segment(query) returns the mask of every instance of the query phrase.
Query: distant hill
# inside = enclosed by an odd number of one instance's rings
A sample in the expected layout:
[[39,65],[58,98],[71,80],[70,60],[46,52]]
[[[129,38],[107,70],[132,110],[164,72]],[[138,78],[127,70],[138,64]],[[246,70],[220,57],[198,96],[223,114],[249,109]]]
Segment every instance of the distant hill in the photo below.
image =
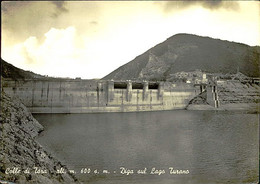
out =
[[23,70],[12,65],[1,59],[1,76],[4,78],[12,78],[13,80],[22,79],[31,79],[40,78],[44,78],[46,77],[32,72]]
[[193,71],[197,69],[205,72],[214,73],[232,74],[236,73],[238,68],[241,73],[251,77],[260,77],[259,70],[260,46],[253,47],[243,44],[205,37],[187,34],[178,34],[171,37],[140,55],[133,60],[122,66],[117,69],[103,78],[104,79],[124,80],[129,79],[163,80],[167,80],[170,76],[172,74],[183,71],[188,72]]

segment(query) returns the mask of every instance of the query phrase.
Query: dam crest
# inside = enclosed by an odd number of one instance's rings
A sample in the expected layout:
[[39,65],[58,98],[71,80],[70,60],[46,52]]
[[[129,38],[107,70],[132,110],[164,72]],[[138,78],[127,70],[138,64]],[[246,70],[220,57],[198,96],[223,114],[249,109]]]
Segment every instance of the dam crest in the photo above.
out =
[[2,90],[12,97],[18,97],[32,113],[86,113],[109,112],[127,112],[150,111],[170,110],[179,109],[184,109],[192,99],[208,88],[210,88],[207,93],[208,103],[217,108],[218,106],[216,86],[210,86],[206,84],[196,84],[180,82],[175,83],[171,82],[132,81],[128,80],[124,81],[102,80],[61,79],[39,79],[21,80],[3,79]]

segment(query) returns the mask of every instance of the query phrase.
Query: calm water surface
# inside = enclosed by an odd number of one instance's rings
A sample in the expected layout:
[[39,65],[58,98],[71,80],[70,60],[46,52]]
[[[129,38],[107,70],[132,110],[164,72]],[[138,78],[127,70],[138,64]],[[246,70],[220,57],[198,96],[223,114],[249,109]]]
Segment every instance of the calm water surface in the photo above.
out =
[[[181,184],[185,183],[198,184],[205,183],[209,184],[222,183],[258,183],[259,164],[258,137],[259,130],[258,115],[239,112],[192,111],[179,110],[179,111],[148,112],[130,113],[75,114],[35,114],[34,117],[45,127],[45,131],[38,136],[38,141],[71,169],[75,170],[79,179],[85,183],[144,183]],[[169,174],[169,166],[176,170],[185,170],[187,174]],[[134,171],[134,174],[127,175],[121,173],[121,167]],[[80,174],[81,168],[91,168],[91,174]],[[165,174],[158,175],[150,173],[153,168],[157,170],[165,171]],[[137,170],[144,170],[146,168],[146,174],[137,174]],[[92,173],[96,168],[101,173],[97,174]],[[110,174],[102,173],[103,170],[107,170]]]

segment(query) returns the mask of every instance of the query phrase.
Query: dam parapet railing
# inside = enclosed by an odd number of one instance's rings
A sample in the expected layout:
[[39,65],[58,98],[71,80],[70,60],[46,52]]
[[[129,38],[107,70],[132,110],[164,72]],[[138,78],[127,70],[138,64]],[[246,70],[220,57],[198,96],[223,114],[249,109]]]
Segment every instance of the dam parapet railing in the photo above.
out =
[[181,109],[185,108],[191,99],[198,95],[205,87],[197,86],[191,83],[178,82],[146,81],[135,81],[127,80],[123,81],[103,80],[62,79],[38,79],[20,80],[4,79],[2,82],[2,89],[9,95],[19,97],[32,113],[85,113],[108,112],[127,112],[150,111]]

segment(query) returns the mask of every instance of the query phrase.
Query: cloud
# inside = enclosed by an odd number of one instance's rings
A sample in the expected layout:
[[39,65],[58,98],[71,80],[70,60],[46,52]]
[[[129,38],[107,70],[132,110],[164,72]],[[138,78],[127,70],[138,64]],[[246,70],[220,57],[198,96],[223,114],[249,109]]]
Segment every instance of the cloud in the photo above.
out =
[[221,8],[226,9],[233,10],[235,11],[239,9],[239,5],[238,2],[230,1],[217,0],[205,1],[207,0],[201,1],[191,0],[187,0],[185,1],[170,1],[164,2],[162,6],[165,13],[168,13],[174,10],[179,10],[187,8],[191,6],[193,6],[198,5],[203,7],[204,8],[212,10],[216,10]]
[[[23,42],[19,43],[12,47],[8,48],[4,48],[4,53],[3,58],[10,62],[15,63],[18,67],[22,66],[34,71],[37,73],[44,74],[53,75],[54,73],[58,73],[62,76],[67,76],[71,75],[69,71],[73,64],[71,63],[77,63],[81,60],[79,52],[83,52],[84,48],[79,48],[76,43],[77,38],[76,35],[76,29],[72,26],[62,29],[51,28],[48,32],[45,33],[45,40],[41,44],[36,37],[30,37]],[[61,67],[64,69],[60,71]]]
[[96,21],[90,21],[89,23],[93,25],[97,25],[99,23]]
[[56,17],[55,18],[59,16],[59,15],[63,13],[68,12],[68,9],[66,7],[66,2],[62,1],[52,1],[52,2],[55,6],[56,7],[56,11],[53,13],[52,17]]
[[37,62],[37,58],[35,56],[35,52],[37,48],[38,42],[37,38],[35,37],[29,37],[23,44],[23,46],[21,48],[21,55],[24,57],[26,65],[27,64],[36,64]]
[[6,2],[1,2],[1,9],[2,13],[5,13],[10,14],[14,13],[15,10],[26,7],[27,6],[32,3],[28,1],[18,2],[20,1],[16,2],[18,1],[14,2],[10,1],[4,1]]
[[[41,51],[42,54],[47,53],[51,60],[52,57],[60,57],[59,61],[60,60],[66,61],[68,59],[72,57],[75,50],[76,44],[75,46],[76,34],[76,30],[75,28],[71,26],[72,27],[68,27],[65,29],[58,29],[52,28],[46,33],[45,34],[45,38],[46,38],[44,42],[40,47]],[[43,56],[46,58],[47,56]]]
[[74,26],[77,30],[77,34],[86,34],[86,32],[93,32],[93,29],[97,29],[97,23],[104,17],[100,15],[99,9],[103,4],[95,2],[91,2],[57,1],[13,1],[7,2],[5,1],[1,3],[2,13],[2,41],[7,45],[13,45],[22,42],[31,36],[36,36],[39,42],[43,42],[45,38],[44,35],[47,32],[53,27],[60,29],[65,28],[70,26]]
[[56,7],[59,11],[63,12],[67,12],[68,10],[65,6],[65,2],[63,1],[52,1],[52,2]]
[[26,48],[27,47],[22,47],[21,49],[21,53],[25,60],[26,65],[27,64],[31,64],[35,63],[35,61],[30,55],[30,54]]
[[12,1],[8,2],[1,2],[2,8],[2,38],[6,45],[12,45],[23,41],[31,36],[35,36],[41,39],[43,34],[49,30],[53,26],[57,24],[55,19],[50,16],[56,11],[54,6],[50,2],[36,1],[25,2],[23,1]]

